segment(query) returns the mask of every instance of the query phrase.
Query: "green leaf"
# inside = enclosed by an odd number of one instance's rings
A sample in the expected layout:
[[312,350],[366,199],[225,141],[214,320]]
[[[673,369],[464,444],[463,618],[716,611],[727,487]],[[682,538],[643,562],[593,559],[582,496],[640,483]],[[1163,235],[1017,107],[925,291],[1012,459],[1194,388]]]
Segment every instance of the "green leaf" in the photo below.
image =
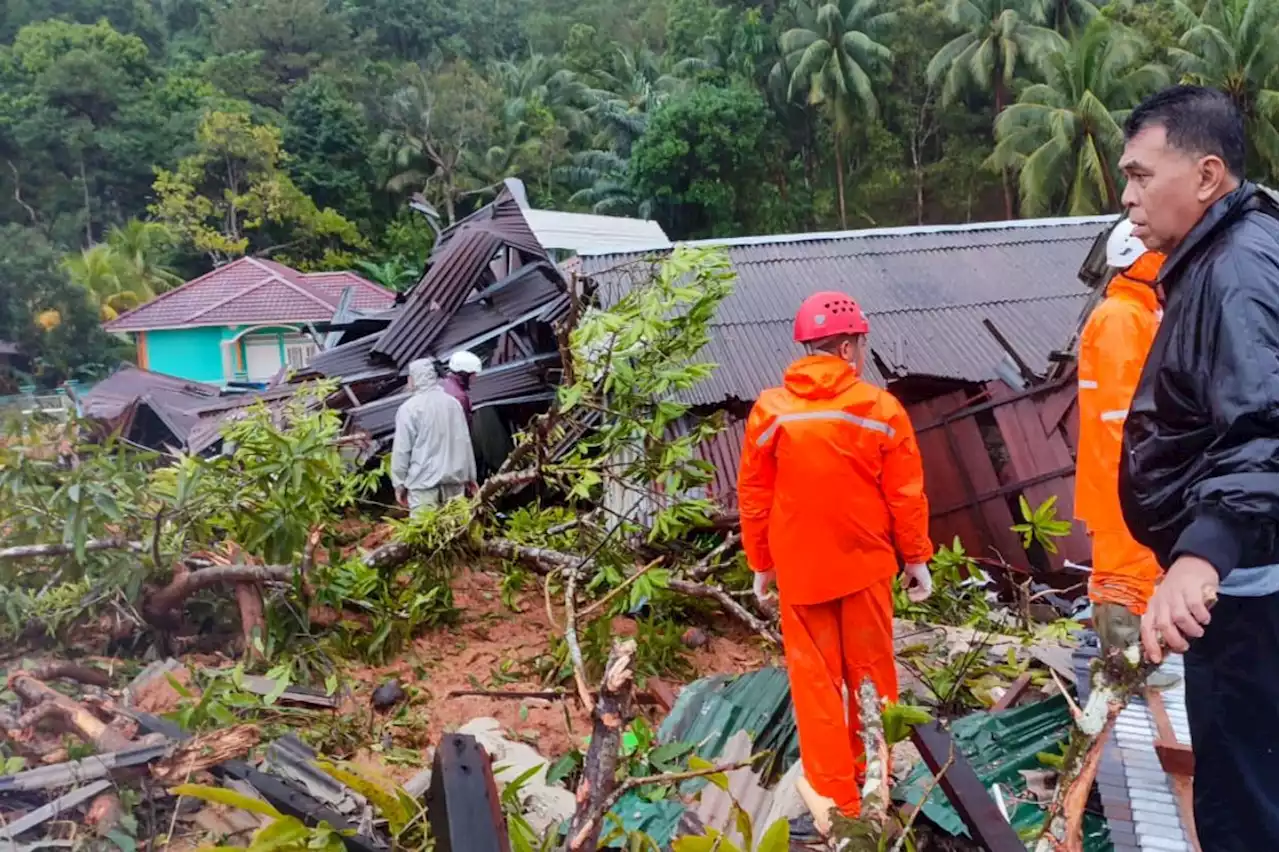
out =
[[170,789],[170,793],[179,796],[186,796],[241,809],[278,820],[284,816],[273,807],[264,801],[224,788],[193,784],[182,784]]
[[[727,775],[722,772],[716,772],[705,776],[707,781],[727,793],[729,792],[729,781]],[[699,756],[694,755],[689,757],[689,769],[693,771],[704,771],[714,769],[714,764],[707,761]]]
[[735,824],[739,833],[743,839],[743,848],[750,850],[753,846],[754,839],[752,822],[750,814],[744,809],[739,806],[735,805],[734,809],[735,813]]
[[759,845],[755,848],[755,852],[788,852],[790,847],[789,824],[786,819],[779,819],[772,824],[760,839]]

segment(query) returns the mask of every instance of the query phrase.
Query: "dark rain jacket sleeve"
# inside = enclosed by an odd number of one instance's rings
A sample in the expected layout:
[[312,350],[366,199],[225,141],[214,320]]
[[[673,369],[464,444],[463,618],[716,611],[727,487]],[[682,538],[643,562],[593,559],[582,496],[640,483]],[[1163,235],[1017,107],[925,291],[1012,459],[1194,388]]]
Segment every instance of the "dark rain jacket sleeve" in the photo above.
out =
[[[1191,485],[1185,498],[1193,510],[1192,520],[1179,536],[1170,556],[1193,555],[1209,561],[1223,578],[1240,564],[1242,554],[1258,550],[1253,539],[1272,530],[1280,507],[1277,472],[1280,369],[1277,365],[1277,318],[1275,307],[1276,266],[1264,256],[1253,252],[1233,252],[1217,258],[1211,276],[1234,276],[1237,280],[1231,287],[1213,287],[1204,307],[1217,314],[1202,326],[1206,335],[1200,344],[1209,408],[1216,437],[1206,453],[1206,474]],[[1272,288],[1269,299],[1263,288]]]

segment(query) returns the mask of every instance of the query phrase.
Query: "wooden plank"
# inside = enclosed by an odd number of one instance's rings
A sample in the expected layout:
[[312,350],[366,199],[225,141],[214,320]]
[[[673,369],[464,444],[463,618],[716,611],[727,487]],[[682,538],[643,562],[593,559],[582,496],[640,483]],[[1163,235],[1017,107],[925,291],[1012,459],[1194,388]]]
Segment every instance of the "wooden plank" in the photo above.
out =
[[441,852],[509,852],[510,848],[504,819],[489,757],[472,736],[447,733],[442,739],[436,751],[427,801],[427,815],[435,841],[435,848]]
[[1193,789],[1194,755],[1175,757],[1165,746],[1172,744],[1180,748],[1188,748],[1179,744],[1171,722],[1168,717],[1163,696],[1158,690],[1146,689],[1145,696],[1148,708],[1156,730],[1156,738],[1153,744],[1162,766],[1169,777],[1170,785],[1178,805],[1180,820],[1194,852],[1201,852],[1195,825]]
[[1194,778],[1194,756],[1191,747],[1179,743],[1156,739],[1154,743],[1154,747],[1163,768],[1167,774],[1190,778]]
[[1031,683],[1032,677],[1029,672],[1024,672],[1009,686],[1001,697],[991,707],[991,712],[997,712],[1008,709],[1024,694]]
[[1042,426],[1047,436],[1057,430],[1067,416],[1073,412],[1078,396],[1078,385],[1063,386],[1039,399],[1037,405]]
[[914,726],[910,737],[930,771],[936,775],[950,762],[950,766],[938,779],[938,784],[966,826],[972,839],[989,852],[1026,852],[1026,848],[1010,824],[1002,815],[997,804],[978,778],[971,765],[955,746],[950,734],[935,720],[926,724]]

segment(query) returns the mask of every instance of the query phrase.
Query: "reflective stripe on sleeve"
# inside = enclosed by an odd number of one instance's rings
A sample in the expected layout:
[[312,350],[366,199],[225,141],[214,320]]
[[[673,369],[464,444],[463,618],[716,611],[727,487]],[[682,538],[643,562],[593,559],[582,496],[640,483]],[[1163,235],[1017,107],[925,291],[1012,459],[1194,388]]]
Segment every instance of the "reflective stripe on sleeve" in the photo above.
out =
[[1080,379],[1078,385],[1079,389],[1084,390],[1098,389],[1098,383],[1093,380]]
[[1129,412],[1127,408],[1122,410],[1104,411],[1100,416],[1103,422],[1123,421],[1127,416]]

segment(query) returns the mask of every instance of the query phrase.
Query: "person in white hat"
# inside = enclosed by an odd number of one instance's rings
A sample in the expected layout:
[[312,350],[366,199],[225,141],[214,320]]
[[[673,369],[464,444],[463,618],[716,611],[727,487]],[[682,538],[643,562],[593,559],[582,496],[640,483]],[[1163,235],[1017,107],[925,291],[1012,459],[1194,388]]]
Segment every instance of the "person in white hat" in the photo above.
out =
[[469,427],[472,423],[472,408],[469,394],[472,378],[481,372],[483,366],[478,356],[465,350],[453,353],[448,362],[448,374],[442,382],[443,389],[461,404]]

